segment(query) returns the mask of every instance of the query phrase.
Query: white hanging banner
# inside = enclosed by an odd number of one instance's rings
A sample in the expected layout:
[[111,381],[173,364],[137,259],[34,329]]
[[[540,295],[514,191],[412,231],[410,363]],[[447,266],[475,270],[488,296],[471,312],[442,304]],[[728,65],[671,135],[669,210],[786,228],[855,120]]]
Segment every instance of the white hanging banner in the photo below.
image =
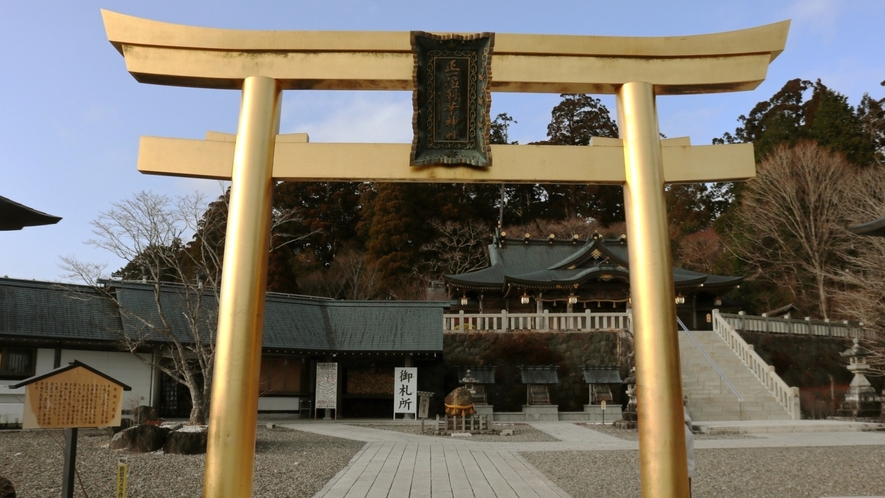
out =
[[403,413],[409,413],[414,414],[417,410],[417,367],[395,367],[395,374],[394,411],[394,414]]
[[329,363],[317,363],[316,374],[316,386],[315,409],[337,409],[337,380],[338,376],[337,367],[337,362]]

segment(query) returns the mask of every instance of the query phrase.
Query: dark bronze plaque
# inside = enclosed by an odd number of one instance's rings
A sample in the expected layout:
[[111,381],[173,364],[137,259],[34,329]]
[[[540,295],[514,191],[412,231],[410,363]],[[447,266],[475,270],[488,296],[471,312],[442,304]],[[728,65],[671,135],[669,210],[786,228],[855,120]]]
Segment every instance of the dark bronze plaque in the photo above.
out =
[[454,165],[491,166],[491,157],[489,144],[490,84],[491,75],[490,64],[495,34],[487,33],[472,35],[435,35],[422,32],[412,32],[411,39],[414,58],[413,126],[414,132],[410,164],[416,166],[443,164]]

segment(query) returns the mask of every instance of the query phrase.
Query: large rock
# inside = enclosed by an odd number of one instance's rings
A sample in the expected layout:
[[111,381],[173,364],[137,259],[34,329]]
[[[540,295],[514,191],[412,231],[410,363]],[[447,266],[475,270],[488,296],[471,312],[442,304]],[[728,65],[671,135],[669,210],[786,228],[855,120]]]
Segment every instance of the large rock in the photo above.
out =
[[171,454],[181,454],[185,455],[202,454],[206,453],[207,441],[207,433],[204,431],[197,432],[183,431],[177,431],[169,433],[163,446],[164,453]]
[[150,425],[142,424],[122,431],[114,435],[110,443],[110,449],[124,449],[138,453],[143,453],[156,451],[162,448],[170,431],[166,428]]
[[[159,420],[159,416],[157,411],[154,407],[142,405],[135,408],[133,412],[133,417],[136,424],[143,424],[147,423],[151,421]],[[160,425],[158,423],[150,425]]]
[[462,386],[455,389],[446,396],[444,402],[446,409],[446,414],[453,416],[460,416],[473,415],[475,412],[471,393],[467,388]]

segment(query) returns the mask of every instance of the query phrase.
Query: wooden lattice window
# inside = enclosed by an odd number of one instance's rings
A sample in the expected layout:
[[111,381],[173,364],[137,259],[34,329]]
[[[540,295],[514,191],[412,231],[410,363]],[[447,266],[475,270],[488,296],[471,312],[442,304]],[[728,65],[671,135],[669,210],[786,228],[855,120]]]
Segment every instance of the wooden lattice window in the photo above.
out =
[[36,357],[36,349],[30,348],[0,348],[0,379],[11,380],[24,379],[35,375]]

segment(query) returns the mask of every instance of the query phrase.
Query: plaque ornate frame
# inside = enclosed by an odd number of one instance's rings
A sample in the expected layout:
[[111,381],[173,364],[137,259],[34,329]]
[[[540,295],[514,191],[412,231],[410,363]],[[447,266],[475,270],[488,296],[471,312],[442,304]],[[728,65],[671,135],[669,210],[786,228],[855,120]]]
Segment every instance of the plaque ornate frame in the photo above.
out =
[[413,140],[410,159],[410,166],[447,165],[491,166],[490,131],[490,104],[491,56],[494,44],[494,33],[482,33],[471,35],[446,34],[438,35],[413,30],[410,37],[414,58],[413,81]]

